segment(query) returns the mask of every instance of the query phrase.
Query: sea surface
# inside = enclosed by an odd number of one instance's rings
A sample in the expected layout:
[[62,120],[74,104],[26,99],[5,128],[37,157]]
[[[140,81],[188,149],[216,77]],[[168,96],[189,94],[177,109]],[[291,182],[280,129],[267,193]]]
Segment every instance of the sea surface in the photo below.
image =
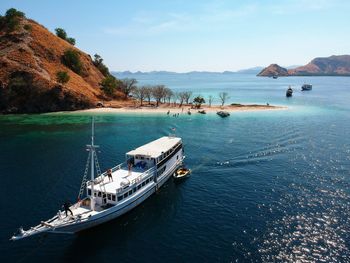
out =
[[[98,156],[103,170],[124,161],[126,151],[168,134],[176,127],[176,135],[181,136],[185,144],[186,164],[193,172],[189,178],[180,183],[170,180],[161,190],[135,209],[120,218],[77,235],[50,235],[31,238],[15,242],[8,241],[18,227],[28,228],[55,214],[65,200],[76,201],[87,157],[85,145],[89,143],[91,113],[62,113],[35,115],[16,115],[0,116],[0,262],[263,262],[350,262],[350,77],[293,77],[273,79],[244,74],[219,74],[143,75],[122,76],[136,77],[140,84],[164,84],[175,90],[190,90],[205,97],[227,91],[230,95],[229,103],[267,103],[288,106],[287,110],[270,111],[236,112],[223,119],[214,114],[183,114],[177,118],[163,114],[95,114],[96,126],[96,143],[100,145]],[[313,91],[300,92],[302,83],[313,83]],[[292,99],[284,96],[289,84],[295,91]]]

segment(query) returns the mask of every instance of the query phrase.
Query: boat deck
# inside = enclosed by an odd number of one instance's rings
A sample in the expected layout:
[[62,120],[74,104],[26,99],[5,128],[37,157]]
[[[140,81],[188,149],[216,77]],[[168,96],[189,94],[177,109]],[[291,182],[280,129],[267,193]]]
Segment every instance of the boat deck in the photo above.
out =
[[[149,169],[135,168],[137,167],[133,168],[132,167],[130,173],[128,169],[124,168],[119,169],[113,172],[112,173],[113,182],[112,180],[111,182],[107,175],[106,177],[104,174],[97,178],[95,179],[99,180],[99,183],[95,184],[94,187],[95,190],[99,190],[108,193],[115,194],[117,188],[118,189],[123,187],[122,181],[123,182],[124,182],[128,180],[131,185],[132,181],[136,180],[144,173]],[[88,189],[92,188],[89,184]]]

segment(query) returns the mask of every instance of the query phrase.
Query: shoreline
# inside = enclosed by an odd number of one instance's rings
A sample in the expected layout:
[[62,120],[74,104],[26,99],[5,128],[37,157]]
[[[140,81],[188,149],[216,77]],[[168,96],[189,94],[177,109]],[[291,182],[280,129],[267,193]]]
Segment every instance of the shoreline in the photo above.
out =
[[134,107],[130,106],[118,107],[101,107],[82,110],[72,111],[67,111],[70,113],[143,113],[147,114],[162,113],[167,113],[169,110],[169,114],[174,114],[181,113],[185,114],[189,111],[194,114],[199,114],[198,111],[200,110],[204,110],[208,113],[215,113],[219,111],[226,111],[230,113],[237,112],[267,111],[276,110],[285,110],[289,108],[285,106],[264,105],[256,104],[237,104],[235,105],[229,105],[221,107],[217,105],[207,106],[203,106],[199,109],[195,109],[188,105],[183,105],[182,107],[174,106],[162,105],[158,107],[153,106],[140,106]]

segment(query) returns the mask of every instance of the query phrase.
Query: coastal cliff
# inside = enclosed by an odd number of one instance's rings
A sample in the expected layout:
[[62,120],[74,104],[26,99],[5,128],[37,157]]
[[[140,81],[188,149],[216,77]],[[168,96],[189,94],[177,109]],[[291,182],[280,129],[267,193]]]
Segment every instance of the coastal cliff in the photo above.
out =
[[309,63],[307,65],[288,70],[276,64],[272,64],[261,71],[257,76],[265,76],[269,77],[274,76],[350,76],[350,55],[341,55],[339,56],[335,56],[315,58]]
[[[82,109],[88,108],[95,105],[104,96],[99,86],[104,77],[100,70],[95,66],[90,56],[75,47],[67,41],[53,34],[44,27],[31,19],[27,19],[24,14],[14,9],[11,13],[0,17],[0,113],[34,113]],[[75,56],[65,57],[72,54]]]

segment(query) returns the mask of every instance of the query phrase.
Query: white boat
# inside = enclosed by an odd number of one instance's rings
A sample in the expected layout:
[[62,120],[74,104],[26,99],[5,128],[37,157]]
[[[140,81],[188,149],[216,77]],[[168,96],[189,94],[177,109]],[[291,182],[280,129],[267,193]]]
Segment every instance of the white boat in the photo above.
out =
[[[144,201],[163,185],[182,164],[185,157],[181,138],[172,136],[162,137],[158,139],[126,153],[126,161],[116,166],[111,169],[111,179],[106,172],[101,174],[96,154],[97,147],[94,143],[94,124],[92,124],[92,130],[91,145],[88,146],[89,155],[85,172],[79,193],[78,200],[85,193],[86,197],[69,207],[73,215],[71,215],[59,210],[55,216],[27,230],[19,229],[17,233],[12,236],[10,240],[17,240],[43,233],[49,233],[72,234],[101,224],[116,218],[122,215],[135,207]],[[87,178],[89,171],[89,166],[91,178],[88,182]],[[97,176],[95,179],[95,167]]]

